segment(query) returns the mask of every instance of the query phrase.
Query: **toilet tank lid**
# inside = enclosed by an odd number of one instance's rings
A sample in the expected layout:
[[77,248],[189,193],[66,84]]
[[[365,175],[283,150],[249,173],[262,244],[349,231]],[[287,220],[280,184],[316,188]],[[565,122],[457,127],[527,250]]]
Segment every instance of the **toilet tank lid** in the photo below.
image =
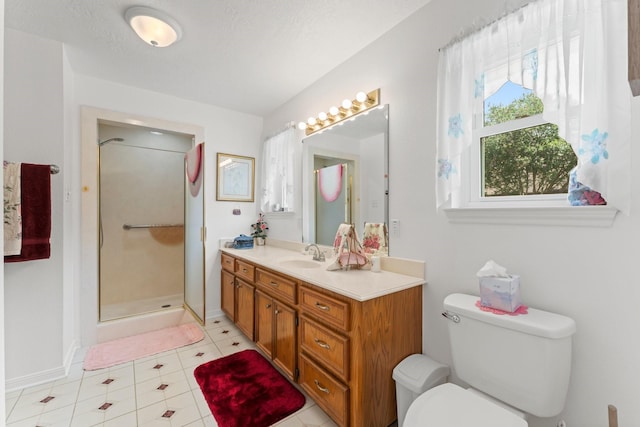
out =
[[566,316],[532,308],[528,308],[528,313],[514,316],[508,315],[499,315],[486,311],[481,310],[475,304],[480,298],[477,296],[456,293],[447,296],[444,301],[444,309],[461,316],[470,318],[487,323],[529,334],[551,339],[560,339],[573,335],[576,330],[576,325],[574,320]]

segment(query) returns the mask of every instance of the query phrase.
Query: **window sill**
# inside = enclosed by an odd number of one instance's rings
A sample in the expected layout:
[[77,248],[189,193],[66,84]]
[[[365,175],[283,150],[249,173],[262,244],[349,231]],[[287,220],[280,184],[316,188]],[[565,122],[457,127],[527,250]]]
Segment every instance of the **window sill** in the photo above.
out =
[[455,208],[443,209],[450,223],[488,224],[517,225],[538,225],[590,227],[610,227],[613,223],[618,210],[608,206],[583,206],[577,207],[566,206],[562,207],[528,207],[474,208]]

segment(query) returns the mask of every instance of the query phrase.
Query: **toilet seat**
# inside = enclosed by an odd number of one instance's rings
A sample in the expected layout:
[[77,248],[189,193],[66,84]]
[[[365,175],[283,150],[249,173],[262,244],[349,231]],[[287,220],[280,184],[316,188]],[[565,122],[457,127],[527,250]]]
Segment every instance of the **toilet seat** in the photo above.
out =
[[467,427],[471,426],[478,427],[525,427],[529,424],[517,415],[463,388],[451,383],[447,383],[431,389],[419,396],[409,407],[402,427]]

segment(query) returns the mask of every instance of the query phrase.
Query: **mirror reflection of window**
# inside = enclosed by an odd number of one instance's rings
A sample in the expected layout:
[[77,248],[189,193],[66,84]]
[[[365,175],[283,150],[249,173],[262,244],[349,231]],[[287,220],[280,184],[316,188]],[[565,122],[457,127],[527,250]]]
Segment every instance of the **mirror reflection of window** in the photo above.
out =
[[295,156],[296,132],[294,127],[288,127],[288,128],[269,138],[265,142],[263,147],[262,166],[262,177],[261,202],[260,209],[264,212],[287,212],[292,210],[295,202],[294,197],[295,185],[294,181],[295,175]]

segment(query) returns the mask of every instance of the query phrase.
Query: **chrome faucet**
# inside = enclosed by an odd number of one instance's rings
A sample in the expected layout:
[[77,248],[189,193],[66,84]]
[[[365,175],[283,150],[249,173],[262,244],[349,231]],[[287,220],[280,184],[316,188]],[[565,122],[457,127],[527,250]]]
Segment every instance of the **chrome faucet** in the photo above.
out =
[[305,251],[307,251],[312,248],[315,248],[315,251],[312,260],[324,262],[325,260],[325,255],[320,249],[317,244],[313,243],[311,244],[310,244],[305,247]]

